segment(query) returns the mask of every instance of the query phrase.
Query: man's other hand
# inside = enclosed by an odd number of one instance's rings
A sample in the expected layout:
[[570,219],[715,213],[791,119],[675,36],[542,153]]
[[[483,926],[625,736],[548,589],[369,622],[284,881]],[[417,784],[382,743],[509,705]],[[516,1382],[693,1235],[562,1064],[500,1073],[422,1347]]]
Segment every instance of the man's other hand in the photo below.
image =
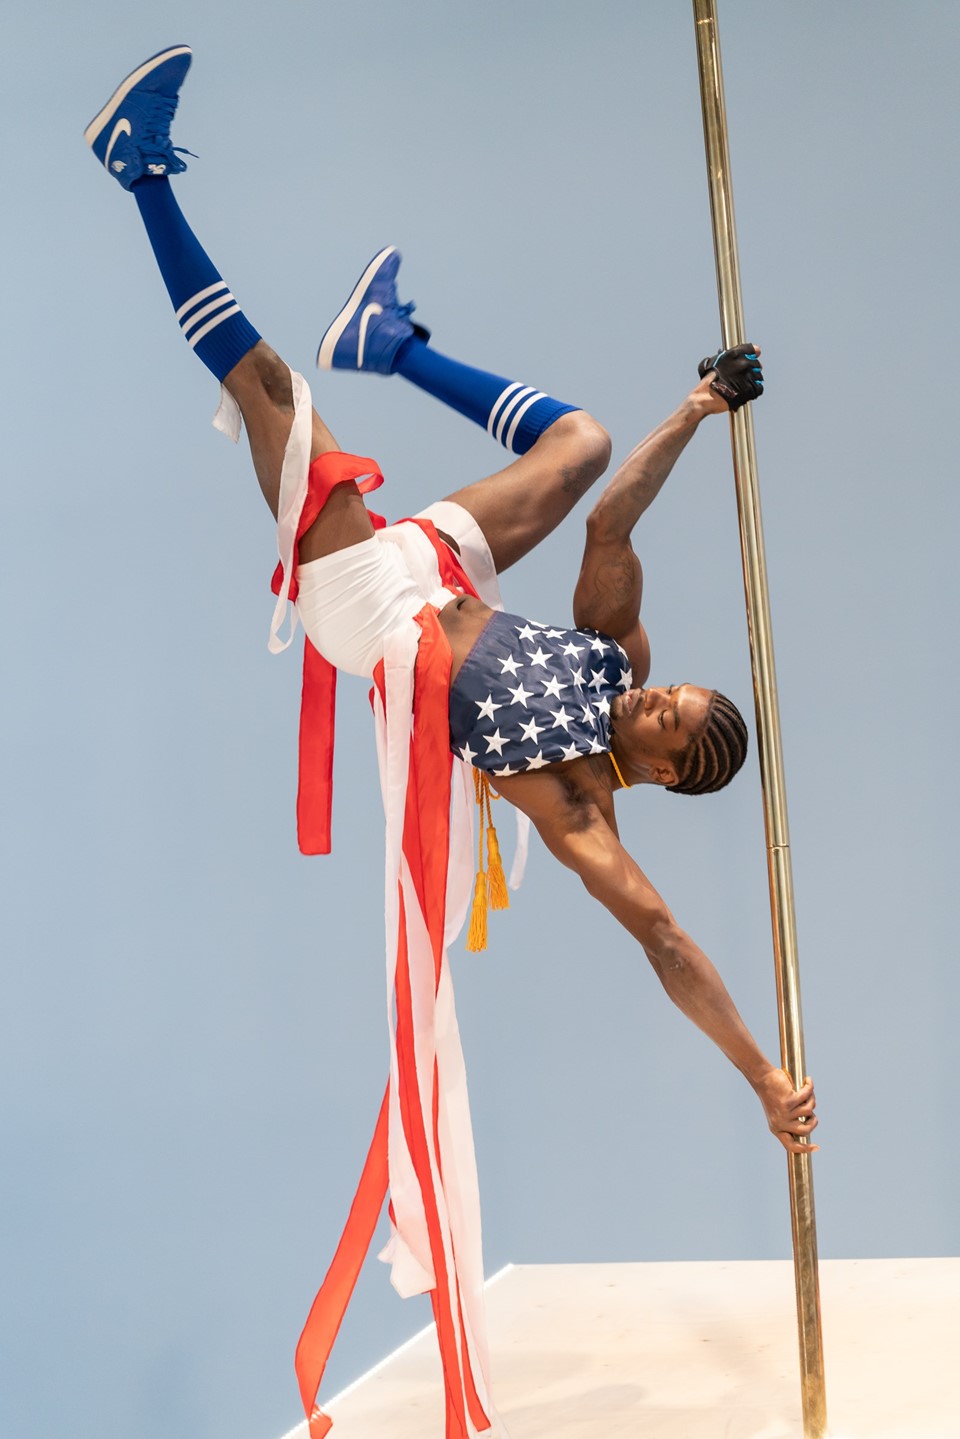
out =
[[800,1143],[800,1137],[811,1134],[819,1123],[815,1113],[816,1101],[813,1082],[808,1076],[800,1089],[794,1089],[792,1081],[782,1069],[772,1069],[755,1087],[764,1109],[770,1130],[789,1153],[815,1152],[820,1146]]
[[763,394],[763,374],[759,359],[761,350],[750,342],[704,358],[697,368],[703,382],[699,389],[708,389],[717,402],[710,407],[715,412],[734,411]]

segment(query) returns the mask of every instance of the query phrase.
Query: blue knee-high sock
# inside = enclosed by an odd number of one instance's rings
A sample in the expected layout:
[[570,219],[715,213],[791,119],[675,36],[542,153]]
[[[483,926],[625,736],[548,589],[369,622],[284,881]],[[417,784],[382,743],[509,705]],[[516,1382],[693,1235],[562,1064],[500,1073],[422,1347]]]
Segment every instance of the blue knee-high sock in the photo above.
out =
[[546,429],[563,414],[579,408],[556,400],[533,388],[457,362],[432,349],[418,337],[410,337],[398,352],[393,369],[414,384],[484,428],[507,449],[519,454],[526,453]]
[[137,182],[132,188],[157,261],[183,334],[198,356],[220,381],[261,338],[243,314],[228,287],[201,246],[184,218],[167,179],[150,177]]

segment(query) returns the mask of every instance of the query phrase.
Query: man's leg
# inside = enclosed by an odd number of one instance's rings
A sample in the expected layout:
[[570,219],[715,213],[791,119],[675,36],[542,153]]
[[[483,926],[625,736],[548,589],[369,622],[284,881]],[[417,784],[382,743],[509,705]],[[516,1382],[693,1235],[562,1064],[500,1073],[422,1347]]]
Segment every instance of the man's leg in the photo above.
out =
[[[178,93],[191,63],[189,47],[179,45],[152,57],[128,76],[85,131],[85,138],[106,169],[134,196],[182,332],[190,347],[238,401],[247,429],[257,475],[267,504],[276,518],[283,455],[294,414],[289,369],[259,336],[187,223],[172,192],[168,177],[187,168],[172,147],[168,130],[178,102]],[[300,544],[304,561],[370,537],[373,531],[355,484],[336,487],[330,502]],[[314,411],[311,459],[337,448],[334,437]]]
[[[255,470],[264,498],[276,519],[283,458],[294,415],[293,396],[288,365],[261,339],[227,375],[222,383],[238,402],[248,435]],[[353,481],[337,485],[331,492],[321,512],[299,541],[299,559],[302,564],[373,537],[374,531],[361,494]],[[315,409],[312,413],[311,460],[340,447]]]
[[602,474],[609,459],[609,440],[603,428],[581,410],[516,381],[463,364],[440,353],[428,345],[429,334],[410,320],[412,306],[398,304],[395,281],[401,256],[389,246],[371,260],[347,302],[324,335],[318,353],[318,366],[399,375],[486,429],[492,437],[521,457],[501,473],[457,490],[446,498],[463,506],[478,523],[490,547],[498,572],[516,562],[555,528],[591,484]]
[[502,572],[527,554],[558,526],[586,491],[605,471],[610,457],[610,440],[604,428],[583,410],[576,410],[559,416],[524,455],[504,470],[465,487],[445,497],[466,509],[476,521],[488,542],[497,572]]

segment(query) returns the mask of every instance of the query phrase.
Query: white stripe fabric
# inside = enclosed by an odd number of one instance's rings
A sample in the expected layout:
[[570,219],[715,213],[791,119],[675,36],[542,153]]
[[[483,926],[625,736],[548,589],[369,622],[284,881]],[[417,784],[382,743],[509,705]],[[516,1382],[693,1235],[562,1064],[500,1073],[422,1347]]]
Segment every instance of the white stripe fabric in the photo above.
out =
[[504,407],[497,422],[493,438],[506,446],[506,442],[503,437],[506,425],[516,411],[517,407],[522,405],[527,398],[536,394],[533,387],[526,386],[520,388]]
[[[422,1195],[400,1116],[394,1006],[399,914],[398,886],[404,897],[417,1085],[447,1272],[448,1304],[455,1319],[455,1337],[461,1374],[470,1369],[482,1407],[492,1422],[485,1435],[506,1439],[506,1430],[491,1401],[484,1295],[479,1190],[463,1054],[455,1011],[447,944],[458,931],[466,914],[473,887],[472,807],[466,766],[454,765],[447,903],[439,984],[436,979],[432,946],[402,849],[413,699],[413,671],[419,639],[418,626],[408,621],[387,636],[384,656],[386,707],[375,689],[374,709],[386,823],[385,897],[388,1022],[391,1046],[389,1149],[389,1189],[395,1216],[390,1241],[379,1257],[391,1265],[391,1284],[403,1298],[429,1290],[436,1284]],[[434,1073],[438,1079],[438,1149],[433,1142]],[[479,1438],[467,1412],[468,1439]],[[463,1335],[456,1321],[462,1315]]]
[[297,610],[294,604],[288,637],[284,641],[279,633],[286,614],[293,567],[293,552],[300,517],[307,494],[312,436],[312,399],[309,387],[301,374],[291,371],[294,416],[283,459],[279,491],[277,540],[279,557],[283,567],[283,580],[271,622],[268,647],[271,653],[278,653],[289,647],[297,627]]
[[225,320],[236,314],[240,313],[240,305],[234,302],[228,309],[222,311],[211,319],[188,340],[189,346],[194,347],[212,330]]
[[487,432],[492,436],[494,432],[494,425],[498,414],[502,405],[518,390],[523,388],[518,381],[508,386],[497,399],[490,412],[487,425]]
[[[483,1409],[492,1425],[483,1435],[507,1439],[506,1430],[491,1401],[483,1283],[479,1190],[463,1054],[457,1022],[447,946],[464,922],[473,888],[472,784],[467,765],[454,762],[443,947],[437,981],[432,942],[403,851],[416,661],[421,631],[413,620],[404,620],[384,637],[384,700],[374,687],[375,730],[386,825],[385,871],[386,991],[390,1060],[388,1147],[389,1189],[396,1221],[383,1256],[391,1265],[391,1281],[401,1296],[428,1291],[437,1285],[423,1196],[401,1117],[394,1000],[403,895],[417,1087],[447,1277],[447,1305],[454,1322],[454,1337],[461,1376],[470,1371]],[[277,543],[285,575],[271,626],[269,648],[274,653],[289,645],[278,633],[286,611],[296,531],[307,491],[311,435],[311,396],[304,377],[291,371],[295,413],[281,471]],[[479,1439],[463,1392],[467,1439]],[[435,1143],[433,1117],[435,1075],[438,1105],[437,1139]]]
[[178,322],[196,305],[219,291],[227,289],[226,282],[221,279],[196,294],[178,308],[174,316]]
[[191,331],[205,318],[228,304],[235,303],[235,298],[229,290],[225,290],[208,303],[202,306],[180,322],[182,331],[185,337],[189,338]]
[[226,319],[240,313],[240,307],[224,281],[220,280],[197,293],[176,310],[176,316],[184,336],[193,349],[208,334]]
[[510,429],[503,443],[507,449],[512,449],[514,437],[518,426],[526,412],[539,400],[546,398],[543,392],[535,392],[520,407],[516,412]]

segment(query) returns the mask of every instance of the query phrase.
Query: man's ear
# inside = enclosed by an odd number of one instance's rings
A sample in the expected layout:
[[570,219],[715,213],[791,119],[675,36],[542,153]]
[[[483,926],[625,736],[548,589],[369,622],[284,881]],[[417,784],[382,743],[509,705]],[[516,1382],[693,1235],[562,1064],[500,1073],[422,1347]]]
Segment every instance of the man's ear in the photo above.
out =
[[650,766],[650,781],[661,786],[670,786],[676,784],[679,779],[679,772],[671,761],[660,761]]

